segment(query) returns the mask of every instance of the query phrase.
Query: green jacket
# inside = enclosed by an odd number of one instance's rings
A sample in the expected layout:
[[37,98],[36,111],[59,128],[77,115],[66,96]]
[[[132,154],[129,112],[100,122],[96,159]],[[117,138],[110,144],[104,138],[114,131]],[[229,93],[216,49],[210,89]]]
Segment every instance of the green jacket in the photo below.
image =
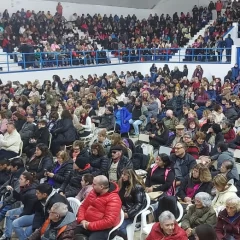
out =
[[185,213],[181,223],[181,227],[185,230],[189,228],[192,228],[192,234],[195,234],[195,228],[200,225],[203,224],[208,224],[212,226],[215,226],[217,221],[216,213],[214,209],[211,207],[204,207],[200,209],[196,209],[195,205],[191,205],[188,210],[186,215]]

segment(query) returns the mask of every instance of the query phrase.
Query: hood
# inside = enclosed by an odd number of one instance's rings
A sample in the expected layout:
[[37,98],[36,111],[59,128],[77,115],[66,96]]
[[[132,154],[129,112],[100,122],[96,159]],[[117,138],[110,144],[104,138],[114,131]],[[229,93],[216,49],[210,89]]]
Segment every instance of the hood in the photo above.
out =
[[219,155],[224,155],[225,158],[225,156],[228,157],[228,159],[225,160],[229,160],[229,158],[232,158],[233,158],[233,153],[229,151],[225,151],[223,152]]
[[69,211],[62,221],[57,227],[57,229],[61,229],[60,228],[73,222],[76,220],[76,217],[74,213],[70,212]]
[[231,186],[226,190],[223,192],[219,192],[219,194],[222,194],[230,192],[237,193],[237,188],[232,184],[227,184]]
[[119,192],[119,188],[117,184],[114,182],[110,182],[109,185],[109,189],[108,193],[118,193]]
[[47,203],[52,196],[56,193],[57,193],[57,189],[53,189],[49,196],[47,198],[45,202],[41,201],[42,205],[45,206],[46,206]]

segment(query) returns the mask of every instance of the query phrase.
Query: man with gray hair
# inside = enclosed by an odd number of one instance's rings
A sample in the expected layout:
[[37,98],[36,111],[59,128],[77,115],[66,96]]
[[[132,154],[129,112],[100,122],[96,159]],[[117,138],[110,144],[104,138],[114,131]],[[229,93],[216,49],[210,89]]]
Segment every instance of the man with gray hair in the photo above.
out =
[[171,236],[171,240],[188,240],[187,234],[186,233],[177,223],[174,215],[169,211],[163,211],[159,217],[159,223],[156,223],[154,224],[150,233],[146,239],[146,240],[159,239],[169,239],[167,238]]
[[62,239],[73,239],[74,237],[74,231],[77,225],[76,218],[76,217],[73,213],[68,211],[68,206],[65,204],[61,202],[56,202],[58,203],[53,204],[49,212],[49,218],[46,220],[41,228],[36,230],[28,239],[29,240],[34,240],[43,239],[41,240],[57,239],[61,240]]

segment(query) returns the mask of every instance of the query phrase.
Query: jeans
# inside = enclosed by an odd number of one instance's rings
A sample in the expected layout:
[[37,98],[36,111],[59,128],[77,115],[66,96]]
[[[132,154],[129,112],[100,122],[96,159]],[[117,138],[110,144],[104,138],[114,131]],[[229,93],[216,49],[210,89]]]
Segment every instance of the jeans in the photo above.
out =
[[124,235],[128,236],[127,235],[127,230],[126,232],[127,225],[132,224],[133,220],[131,219],[125,219],[120,227],[118,231]]
[[132,124],[135,132],[135,135],[138,135],[139,133],[139,125],[143,124],[142,123],[142,121],[140,120],[135,120],[135,121],[131,119],[130,118],[129,123]]
[[[3,219],[4,221],[5,216],[7,212],[7,211],[11,209],[11,205],[7,205],[5,206],[0,208],[0,223]],[[0,202],[0,205],[4,204],[2,203],[4,202]]]
[[[22,211],[23,208],[18,208],[16,209],[15,209],[8,211],[7,215],[9,215],[9,217],[7,217],[6,228],[5,233],[5,237],[11,237],[11,236],[10,229],[12,233],[12,228],[15,232],[19,240],[24,240],[28,238],[32,233],[32,226],[34,215],[25,215],[18,218],[15,217],[15,215],[19,215]],[[9,226],[8,226],[8,222],[9,222]],[[10,235],[6,235],[6,234],[10,234]],[[13,226],[11,227],[13,228],[9,227],[10,226]],[[19,214],[17,213],[20,212]],[[7,231],[8,229],[8,233]]]

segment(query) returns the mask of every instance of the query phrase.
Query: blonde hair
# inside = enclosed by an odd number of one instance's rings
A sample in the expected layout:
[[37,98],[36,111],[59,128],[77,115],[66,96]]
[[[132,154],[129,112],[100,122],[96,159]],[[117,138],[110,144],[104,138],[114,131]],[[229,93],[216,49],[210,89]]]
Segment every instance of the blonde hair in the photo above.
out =
[[212,179],[211,173],[208,167],[204,166],[202,163],[198,163],[200,164],[195,165],[192,170],[191,172],[191,176],[192,176],[192,172],[194,168],[195,169],[199,170],[199,179],[202,183],[206,182],[210,182]]
[[70,159],[69,154],[65,151],[61,150],[63,151],[59,151],[56,155],[56,156],[61,158],[63,161],[64,162],[65,162]]
[[213,179],[213,182],[214,186],[221,188],[225,188],[228,182],[228,180],[224,174],[220,174],[216,175]]

